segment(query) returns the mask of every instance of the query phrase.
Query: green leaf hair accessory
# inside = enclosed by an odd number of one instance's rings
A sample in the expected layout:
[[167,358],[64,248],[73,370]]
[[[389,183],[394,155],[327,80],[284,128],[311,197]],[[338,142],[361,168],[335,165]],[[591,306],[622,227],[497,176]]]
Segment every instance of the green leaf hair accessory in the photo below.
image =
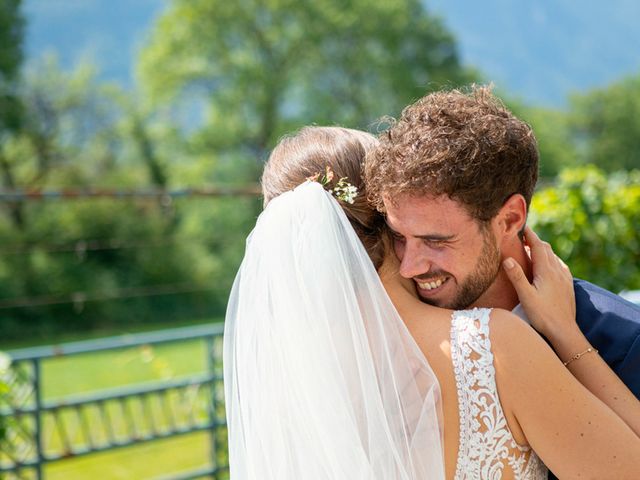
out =
[[353,204],[358,194],[357,188],[349,182],[347,181],[347,177],[340,178],[333,189],[330,185],[335,176],[333,171],[330,166],[327,166],[324,173],[320,173],[307,177],[307,181],[314,181],[319,183],[328,191],[334,195],[338,199],[350,204]]

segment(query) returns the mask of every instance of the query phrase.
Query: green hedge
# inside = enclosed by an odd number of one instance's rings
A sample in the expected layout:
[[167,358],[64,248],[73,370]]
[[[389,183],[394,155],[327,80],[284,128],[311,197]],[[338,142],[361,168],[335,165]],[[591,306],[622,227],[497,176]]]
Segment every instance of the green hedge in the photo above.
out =
[[622,172],[606,174],[594,166],[563,170],[552,187],[544,188],[535,194],[531,205],[530,223],[540,236],[551,243],[557,254],[567,262],[574,276],[587,280],[615,292],[640,288],[640,178],[640,171]]
[[[259,198],[229,198],[176,200],[169,212],[152,202],[129,202],[118,200],[91,200],[71,202],[46,202],[26,204],[24,210],[26,221],[22,231],[0,214],[0,343],[30,339],[40,341],[65,333],[131,328],[147,323],[172,323],[218,317],[224,313],[228,294],[243,254],[245,239],[254,224],[259,208]],[[107,248],[81,250],[81,246],[97,242]],[[159,293],[154,295],[130,295],[126,292],[155,292]],[[193,291],[180,292],[182,285]]]

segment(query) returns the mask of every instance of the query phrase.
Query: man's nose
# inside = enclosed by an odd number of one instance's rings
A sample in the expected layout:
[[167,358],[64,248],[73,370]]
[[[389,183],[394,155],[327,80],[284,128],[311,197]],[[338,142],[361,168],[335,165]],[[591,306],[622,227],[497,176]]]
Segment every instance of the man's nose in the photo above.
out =
[[407,242],[405,246],[402,258],[400,264],[399,274],[403,277],[409,279],[427,272],[430,267],[430,263],[418,245],[411,245],[411,242]]

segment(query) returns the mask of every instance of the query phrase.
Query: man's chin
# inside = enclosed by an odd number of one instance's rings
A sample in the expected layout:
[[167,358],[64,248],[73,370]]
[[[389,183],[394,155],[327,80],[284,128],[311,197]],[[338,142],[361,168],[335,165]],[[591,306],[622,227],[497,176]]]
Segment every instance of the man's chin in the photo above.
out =
[[433,306],[441,308],[448,308],[443,302],[443,301],[438,299],[432,298],[426,298],[420,295],[418,295],[418,297],[421,302],[431,306]]
[[423,294],[423,290],[418,287],[416,289],[419,299],[424,303],[436,307],[454,310],[464,310],[470,308],[470,306],[481,294],[475,295],[462,294],[459,292],[454,292],[458,295],[454,295],[453,298],[442,295],[433,295]]
[[442,308],[451,308],[447,305],[451,303],[447,297],[447,290],[451,290],[449,285],[450,279],[447,279],[444,283],[434,288],[421,288],[417,281],[414,280],[416,290],[418,297],[423,303]]
[[423,293],[421,289],[417,287],[416,289],[419,300],[422,302],[429,305],[442,308],[450,308],[449,306],[451,302],[447,298],[434,295],[428,295]]

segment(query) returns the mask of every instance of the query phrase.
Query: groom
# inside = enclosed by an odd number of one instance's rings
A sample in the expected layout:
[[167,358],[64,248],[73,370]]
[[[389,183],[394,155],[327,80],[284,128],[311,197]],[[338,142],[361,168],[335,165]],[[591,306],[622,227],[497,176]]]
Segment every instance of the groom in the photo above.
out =
[[[425,303],[453,309],[473,307],[498,307],[510,310],[525,318],[516,291],[501,265],[503,259],[513,257],[531,280],[532,266],[521,238],[538,174],[538,154],[536,140],[529,126],[516,118],[484,87],[475,87],[467,94],[456,91],[432,93],[406,108],[397,122],[380,137],[381,145],[366,158],[365,179],[371,200],[386,217],[394,239],[394,247],[400,262],[400,275],[414,281],[418,294]],[[583,280],[574,280],[578,325],[590,343],[635,395],[640,399],[640,308],[614,294]]]

